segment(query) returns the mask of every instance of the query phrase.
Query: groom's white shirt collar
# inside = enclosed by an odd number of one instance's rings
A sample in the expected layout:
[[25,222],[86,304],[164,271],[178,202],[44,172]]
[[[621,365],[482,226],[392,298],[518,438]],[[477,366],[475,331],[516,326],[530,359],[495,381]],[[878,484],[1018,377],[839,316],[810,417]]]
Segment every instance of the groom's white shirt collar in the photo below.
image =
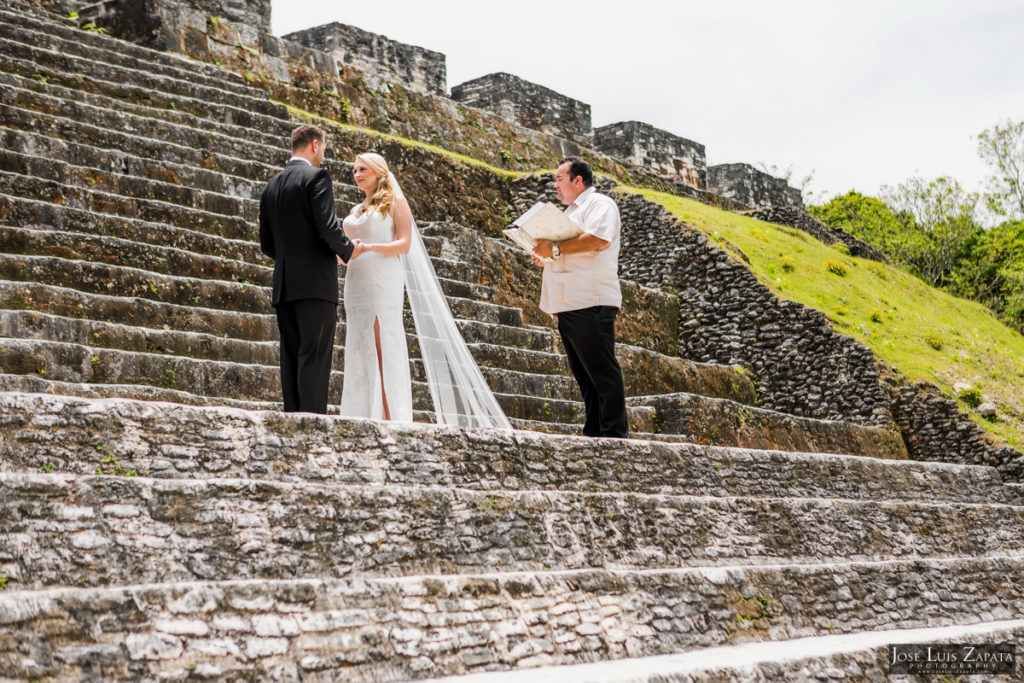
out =
[[289,161],[288,163],[298,160],[302,161],[312,166],[311,162],[307,159],[303,157],[299,156],[292,156]]

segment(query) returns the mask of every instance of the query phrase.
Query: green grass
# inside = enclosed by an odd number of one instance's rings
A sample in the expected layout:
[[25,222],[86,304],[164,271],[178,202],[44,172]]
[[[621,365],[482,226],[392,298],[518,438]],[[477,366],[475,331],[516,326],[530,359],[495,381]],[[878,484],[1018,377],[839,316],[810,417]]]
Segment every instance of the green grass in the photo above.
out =
[[[846,255],[801,231],[748,218],[670,194],[646,190],[632,190],[657,203],[735,255],[738,249],[750,259],[750,267],[755,276],[779,296],[825,312],[838,332],[858,339],[907,379],[933,382],[988,432],[1006,439],[1015,449],[1022,450],[1024,442],[1024,337],[998,321],[991,311],[977,303],[958,298],[931,287],[902,269]],[[953,391],[957,382],[979,387],[986,399],[998,405],[999,417],[994,423],[984,419]]]

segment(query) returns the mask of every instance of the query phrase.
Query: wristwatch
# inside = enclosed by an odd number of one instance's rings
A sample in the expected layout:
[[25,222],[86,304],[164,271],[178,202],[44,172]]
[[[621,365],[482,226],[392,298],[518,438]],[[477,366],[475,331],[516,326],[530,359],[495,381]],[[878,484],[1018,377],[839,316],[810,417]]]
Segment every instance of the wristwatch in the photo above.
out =
[[560,256],[560,251],[558,242],[553,242],[551,247],[552,257],[556,261]]

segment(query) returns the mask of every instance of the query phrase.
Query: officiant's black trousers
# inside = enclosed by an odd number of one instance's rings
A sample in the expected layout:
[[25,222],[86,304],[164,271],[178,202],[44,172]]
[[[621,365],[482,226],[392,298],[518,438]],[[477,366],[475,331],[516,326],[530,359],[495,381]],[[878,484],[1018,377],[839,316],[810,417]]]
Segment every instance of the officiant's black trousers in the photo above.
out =
[[280,374],[285,412],[306,412],[327,414],[328,392],[332,363],[337,313],[337,303],[316,299],[304,299],[279,303],[276,308],[280,337]]
[[558,329],[567,354],[568,362],[582,393],[586,411],[586,418],[583,434],[588,436],[628,438],[628,426],[622,373],[614,351],[614,326],[618,308],[610,306],[596,306],[588,308],[558,313]]

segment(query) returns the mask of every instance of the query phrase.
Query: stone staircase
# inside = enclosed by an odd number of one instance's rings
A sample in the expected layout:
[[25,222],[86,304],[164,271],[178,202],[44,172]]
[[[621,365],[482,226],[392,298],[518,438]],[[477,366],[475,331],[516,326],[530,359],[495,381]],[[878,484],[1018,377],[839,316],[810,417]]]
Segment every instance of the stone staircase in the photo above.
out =
[[[975,642],[993,637],[1021,642],[1024,634],[1024,509],[1021,488],[1004,485],[992,468],[644,441],[604,442],[575,437],[388,424],[225,408],[9,393],[0,395],[0,514],[5,532],[0,559],[8,590],[0,596],[0,660],[9,676],[45,680],[219,677],[235,679],[393,680],[667,655],[704,649],[718,673],[677,680],[747,680],[731,652],[745,643],[773,643],[777,654],[818,638],[800,667],[761,652],[762,666],[801,681],[800,672],[836,669],[836,658],[855,664],[862,680],[882,679],[884,643],[904,642],[904,629],[931,628],[932,640],[956,640],[954,625],[969,626]],[[683,664],[642,659],[620,680],[639,680],[637,671],[661,672]],[[552,680],[595,680],[570,668],[536,674]]]
[[[286,110],[226,71],[86,32],[48,15],[3,6],[0,15],[0,526],[0,670],[14,679],[174,679],[397,680],[556,666],[559,681],[590,676],[572,665],[635,659],[622,681],[643,671],[677,680],[798,680],[853,665],[869,681],[884,675],[877,636],[927,626],[936,641],[966,633],[1023,642],[1024,498],[991,468],[910,462],[896,432],[759,410],[751,378],[733,368],[696,363],[674,355],[676,328],[666,325],[657,349],[620,343],[635,441],[617,442],[539,433],[577,431],[582,406],[552,328],[535,324],[537,313],[510,304],[494,271],[505,267],[538,293],[537,274],[514,248],[455,223],[421,225],[451,310],[497,398],[520,432],[469,431],[279,413],[276,325],[267,295],[271,266],[254,241],[258,191],[288,157],[283,145],[293,125]],[[793,661],[763,656],[741,666],[735,649],[754,642],[794,649],[806,637],[819,649]],[[417,420],[432,417],[411,319],[407,316]],[[340,213],[361,197],[344,162],[329,159]],[[659,658],[698,650],[709,654],[701,665]],[[337,404],[343,375],[335,371],[330,395]],[[340,324],[334,363],[340,368],[344,330]]]

